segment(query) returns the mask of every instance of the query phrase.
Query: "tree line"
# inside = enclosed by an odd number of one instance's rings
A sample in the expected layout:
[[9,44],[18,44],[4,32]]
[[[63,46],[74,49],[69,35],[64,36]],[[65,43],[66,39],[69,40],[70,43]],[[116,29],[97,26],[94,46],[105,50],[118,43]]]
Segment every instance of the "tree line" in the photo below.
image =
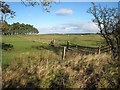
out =
[[38,34],[39,32],[33,25],[27,24],[22,23],[22,24],[18,22],[16,23],[10,24],[12,25],[8,24],[5,20],[3,23],[2,21],[2,35],[18,35],[23,34],[21,35],[32,34]]

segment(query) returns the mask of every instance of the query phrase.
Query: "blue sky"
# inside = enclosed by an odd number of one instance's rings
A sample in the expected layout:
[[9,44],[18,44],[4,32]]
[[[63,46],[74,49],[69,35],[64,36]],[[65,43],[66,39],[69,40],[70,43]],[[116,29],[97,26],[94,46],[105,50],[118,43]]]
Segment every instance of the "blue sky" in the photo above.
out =
[[[53,4],[51,10],[50,8],[50,13],[45,13],[41,6],[42,5],[38,5],[34,7],[27,7],[22,4],[20,3],[22,2],[8,2],[12,10],[16,12],[16,16],[12,19],[9,19],[8,22],[9,23],[11,24],[17,22],[28,24],[34,25],[39,31],[41,34],[50,33],[94,33],[98,32],[98,30],[97,26],[93,23],[92,24],[91,20],[93,17],[92,15],[86,12],[91,5],[91,3],[89,2],[63,2],[55,4]],[[116,2],[106,2],[108,3],[102,2],[103,3],[96,2],[96,4],[100,4],[104,6],[107,5],[110,7],[117,7],[118,5],[118,3]]]

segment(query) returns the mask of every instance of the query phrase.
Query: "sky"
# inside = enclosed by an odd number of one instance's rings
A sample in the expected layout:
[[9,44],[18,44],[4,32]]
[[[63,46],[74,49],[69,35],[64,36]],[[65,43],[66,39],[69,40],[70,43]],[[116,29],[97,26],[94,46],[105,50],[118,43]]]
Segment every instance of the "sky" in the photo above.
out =
[[[94,17],[91,14],[87,13],[87,9],[88,10],[90,6],[91,8],[91,3],[89,2],[67,2],[53,3],[49,13],[45,12],[42,7],[41,5],[36,5],[35,7],[29,6],[29,7],[24,5],[20,2],[7,2],[10,6],[11,9],[16,12],[16,16],[14,18],[7,20],[9,24],[11,24],[17,22],[28,24],[30,24],[37,28],[38,29],[40,34],[57,33],[63,34],[68,33],[97,33],[99,30],[97,26],[91,21]],[[95,2],[95,4],[99,4],[103,6],[108,5],[110,7],[118,7],[118,3],[116,2]]]

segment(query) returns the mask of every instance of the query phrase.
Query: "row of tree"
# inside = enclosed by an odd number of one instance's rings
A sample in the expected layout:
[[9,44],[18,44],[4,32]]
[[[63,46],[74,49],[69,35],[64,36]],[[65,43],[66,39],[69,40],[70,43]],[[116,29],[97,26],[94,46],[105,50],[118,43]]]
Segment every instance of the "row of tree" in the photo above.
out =
[[2,21],[2,34],[5,35],[13,35],[24,34],[22,35],[31,34],[38,34],[39,32],[33,25],[27,24],[23,24],[25,23],[20,24],[19,22],[11,24],[11,25],[4,21],[3,23]]

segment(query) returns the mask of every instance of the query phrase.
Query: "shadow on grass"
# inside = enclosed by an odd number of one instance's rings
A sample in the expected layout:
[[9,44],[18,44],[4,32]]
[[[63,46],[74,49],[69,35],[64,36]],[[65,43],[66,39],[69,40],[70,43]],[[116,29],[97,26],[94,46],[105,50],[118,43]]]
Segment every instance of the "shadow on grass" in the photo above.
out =
[[[97,53],[98,49],[97,47],[90,47],[82,46],[75,44],[70,44],[68,48],[65,50],[70,51],[75,51],[81,54],[93,54]],[[59,54],[63,51],[63,47],[67,47],[66,44],[61,44],[56,46],[46,45],[32,46],[32,48],[35,48],[39,50],[48,50],[52,51],[58,55],[61,55]]]
[[52,51],[58,55],[60,54],[61,51],[62,53],[62,47],[60,46],[54,46],[54,47],[50,45],[41,45],[37,46],[32,46],[32,48],[35,48],[39,50],[48,50]]
[[6,88],[6,86],[2,86],[2,90],[6,90],[13,89],[13,90],[17,88],[22,90],[23,88],[23,90],[27,89],[32,90],[38,89],[40,88],[33,83],[37,83],[35,82],[30,81],[25,85],[21,85],[20,82],[16,81],[18,80],[12,80],[14,81],[9,81],[9,86],[8,84]]
[[11,50],[15,47],[11,44],[1,43],[0,42],[0,46],[2,46],[2,49],[6,51]]
[[[93,47],[81,46],[76,44],[73,44],[69,45],[68,51],[69,50],[74,50],[81,54],[93,54],[97,53],[98,49],[97,47]],[[65,46],[67,45],[63,45],[61,46]]]

